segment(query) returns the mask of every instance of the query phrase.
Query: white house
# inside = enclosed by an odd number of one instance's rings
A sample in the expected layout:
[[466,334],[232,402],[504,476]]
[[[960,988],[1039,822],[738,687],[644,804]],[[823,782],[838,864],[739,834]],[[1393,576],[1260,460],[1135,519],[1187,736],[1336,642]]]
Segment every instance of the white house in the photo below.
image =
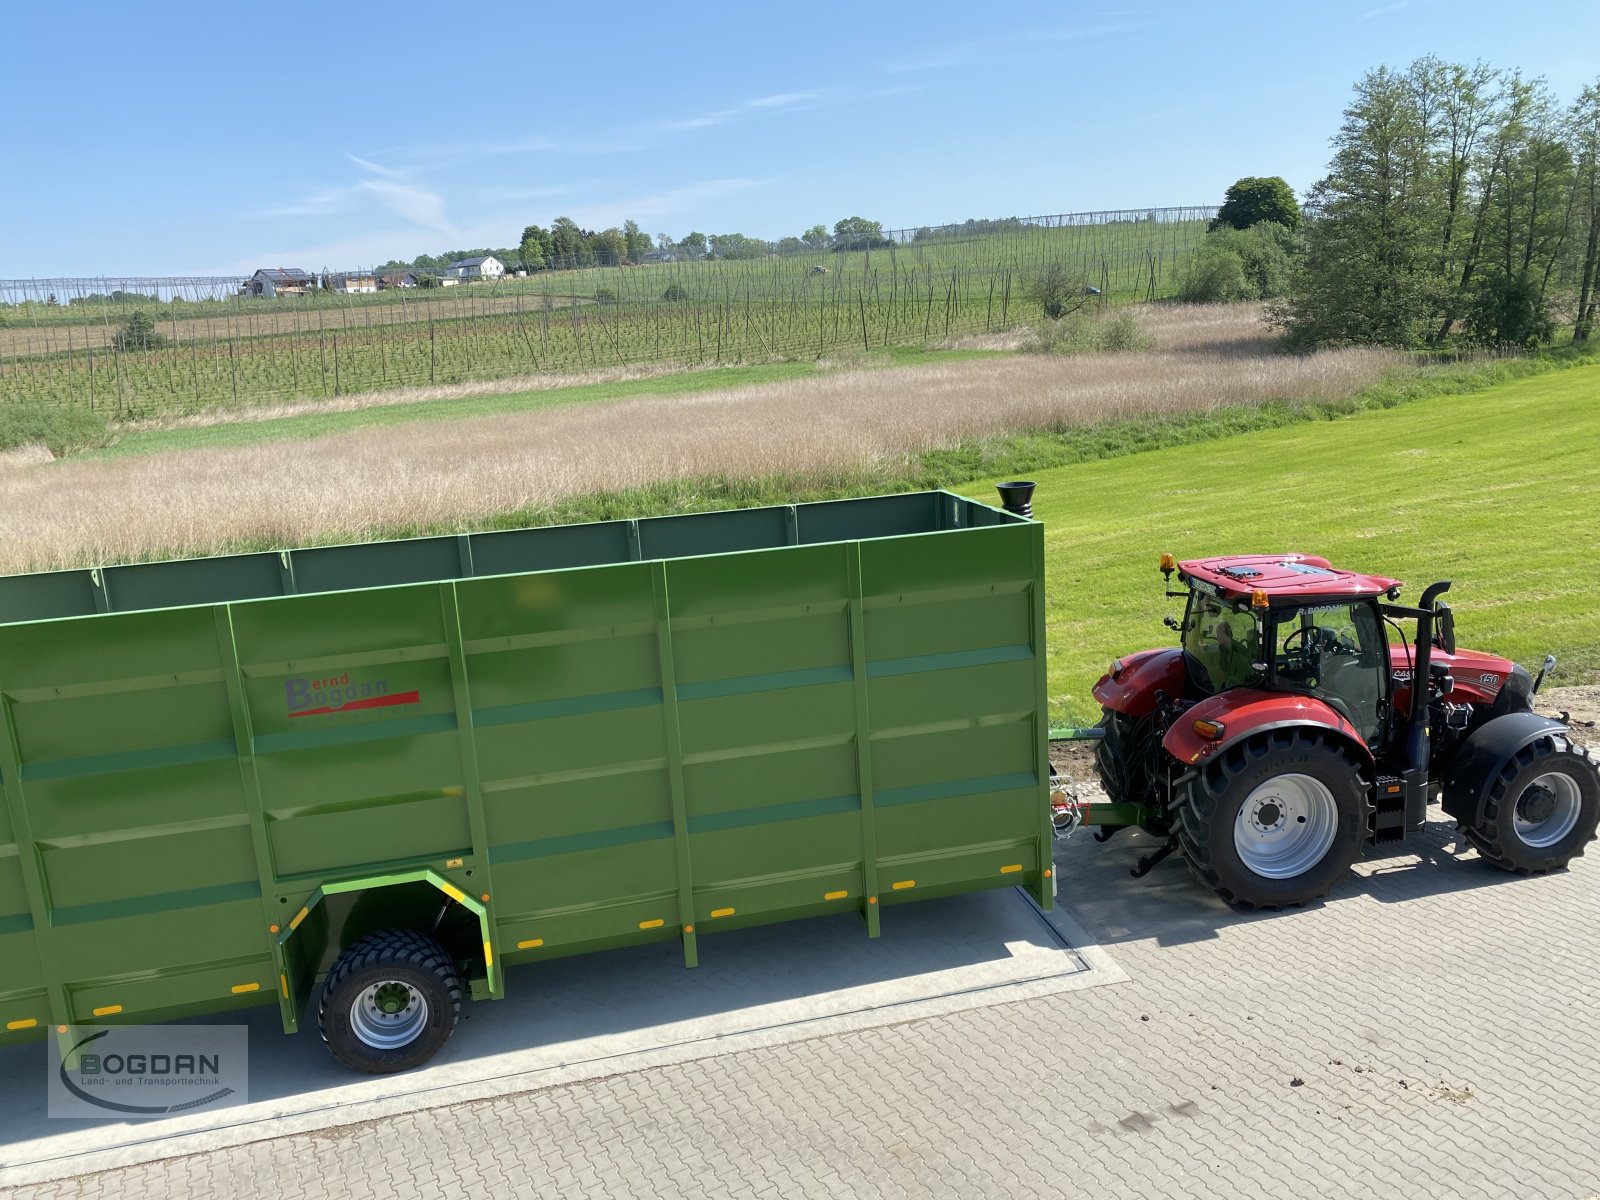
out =
[[378,280],[373,272],[347,272],[330,274],[324,277],[324,286],[335,293],[352,294],[375,293],[378,289]]
[[493,280],[504,276],[506,272],[505,266],[495,256],[477,256],[457,260],[449,264],[441,274],[441,278],[450,278],[466,281]]

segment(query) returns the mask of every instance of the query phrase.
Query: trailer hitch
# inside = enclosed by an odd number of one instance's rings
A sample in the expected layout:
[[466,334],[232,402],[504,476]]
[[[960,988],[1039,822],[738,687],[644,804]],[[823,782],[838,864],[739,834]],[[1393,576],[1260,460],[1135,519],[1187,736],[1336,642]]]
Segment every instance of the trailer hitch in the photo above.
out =
[[1157,865],[1172,854],[1178,847],[1178,837],[1174,834],[1158,849],[1148,854],[1141,856],[1136,865],[1130,872],[1132,878],[1137,879],[1143,878]]

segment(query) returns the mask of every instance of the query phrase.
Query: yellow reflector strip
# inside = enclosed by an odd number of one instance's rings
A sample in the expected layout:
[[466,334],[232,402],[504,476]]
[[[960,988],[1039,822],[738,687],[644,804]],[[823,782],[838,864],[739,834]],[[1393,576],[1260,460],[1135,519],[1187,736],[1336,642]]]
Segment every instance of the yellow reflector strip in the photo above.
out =
[[711,910],[710,915],[713,918],[719,918],[734,915],[736,910],[732,907],[724,907]]
[[445,860],[445,869],[457,869],[463,867],[464,863],[464,859],[458,857]]
[[892,890],[903,890],[915,887],[915,880],[896,881],[892,885]]
[[238,994],[252,993],[260,990],[260,984],[253,982],[231,986],[231,993]]
[[647,930],[661,927],[665,924],[663,919],[653,919],[640,922],[638,927],[642,930]]
[[544,944],[544,939],[540,938],[535,938],[517,942],[517,948],[520,950],[542,947]]
[[280,987],[284,998],[289,998],[289,991],[286,974],[280,974]]
[[92,1010],[92,1016],[99,1017],[118,1014],[123,1011],[123,1006],[119,1004],[99,1007]]
[[299,925],[309,915],[309,909],[303,906],[291,921],[290,926],[291,931],[297,929]]
[[485,963],[486,967],[492,966],[493,962],[493,953],[491,943],[486,940],[483,944]]
[[442,889],[446,895],[457,902],[462,902],[466,900],[466,895],[461,889],[457,888],[450,884],[446,883]]
[[33,1028],[37,1026],[38,1020],[29,1018],[31,1019],[14,1020],[7,1023],[6,1028],[9,1031],[18,1031]]
[[1022,870],[1022,864],[1011,864],[1000,867],[1000,873],[1004,874],[1017,873]]
[[846,898],[849,894],[847,890],[836,890],[825,893],[824,898],[827,902]]

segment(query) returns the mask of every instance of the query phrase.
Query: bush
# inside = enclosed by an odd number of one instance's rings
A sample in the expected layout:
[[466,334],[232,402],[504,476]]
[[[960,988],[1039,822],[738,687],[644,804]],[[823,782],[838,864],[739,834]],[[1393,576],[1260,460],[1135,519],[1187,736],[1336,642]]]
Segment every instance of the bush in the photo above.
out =
[[1036,326],[1021,347],[1025,352],[1060,355],[1131,351],[1149,348],[1154,343],[1132,312],[1125,310],[1100,319],[1076,313],[1064,319],[1047,321]]
[[1511,275],[1499,274],[1478,283],[1466,322],[1469,334],[1474,341],[1488,346],[1530,349],[1554,337],[1554,321],[1537,283],[1525,274]]
[[1202,245],[1185,261],[1180,297],[1189,302],[1218,302],[1277,298],[1287,291],[1294,264],[1302,249],[1298,236],[1278,223],[1263,221],[1243,231],[1223,226],[1210,232]]
[[86,407],[75,405],[52,406],[9,403],[0,405],[0,451],[32,445],[44,445],[56,458],[109,445],[111,438],[105,417]]
[[156,330],[154,318],[142,310],[136,310],[113,336],[111,344],[114,350],[125,353],[158,349],[167,344],[167,338]]
[[684,301],[688,299],[688,290],[680,284],[673,283],[662,292],[662,299],[668,301]]
[[1050,264],[1031,275],[1024,283],[1023,292],[1027,298],[1039,304],[1045,316],[1056,321],[1084,307],[1094,293],[1077,276],[1073,275],[1061,264]]
[[596,303],[601,304],[615,304],[619,303],[617,293],[612,288],[601,287],[596,289],[595,298]]

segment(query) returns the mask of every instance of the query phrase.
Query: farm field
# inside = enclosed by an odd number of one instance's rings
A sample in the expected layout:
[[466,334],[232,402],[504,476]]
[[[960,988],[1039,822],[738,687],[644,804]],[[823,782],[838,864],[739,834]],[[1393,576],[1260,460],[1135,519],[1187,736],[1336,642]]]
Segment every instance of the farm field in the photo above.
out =
[[[1403,602],[1414,602],[1422,586],[1449,577],[1460,642],[1516,658],[1534,669],[1547,651],[1559,655],[1556,683],[1600,683],[1600,594],[1593,577],[1592,548],[1600,544],[1600,460],[1592,449],[1600,443],[1600,366],[1584,366],[1518,381],[1466,396],[1440,396],[1392,409],[1040,472],[1034,512],[1046,525],[1051,714],[1058,722],[1091,723],[1099,716],[1088,691],[1113,656],[1171,642],[1161,622],[1179,602],[1163,599],[1156,558],[1165,550],[1183,559],[1226,553],[1299,551],[1407,581]],[[992,500],[989,480],[960,489],[977,499]]]
[[[309,397],[335,397],[411,384],[435,386],[525,374],[656,363],[696,366],[820,357],[845,348],[867,351],[1010,328],[1040,315],[1026,295],[1028,278],[1045,265],[1060,266],[1078,287],[1099,288],[1096,306],[1174,295],[1184,254],[1205,235],[1207,209],[1088,215],[1097,221],[1021,227],[970,237],[948,232],[880,249],[541,272],[522,279],[376,295],[258,299],[222,294],[227,281],[165,288],[183,297],[180,303],[65,303],[57,291],[111,287],[95,280],[0,284],[0,323],[0,401],[88,405],[122,420]],[[149,349],[116,349],[116,335],[133,311],[147,311],[162,342]]]

